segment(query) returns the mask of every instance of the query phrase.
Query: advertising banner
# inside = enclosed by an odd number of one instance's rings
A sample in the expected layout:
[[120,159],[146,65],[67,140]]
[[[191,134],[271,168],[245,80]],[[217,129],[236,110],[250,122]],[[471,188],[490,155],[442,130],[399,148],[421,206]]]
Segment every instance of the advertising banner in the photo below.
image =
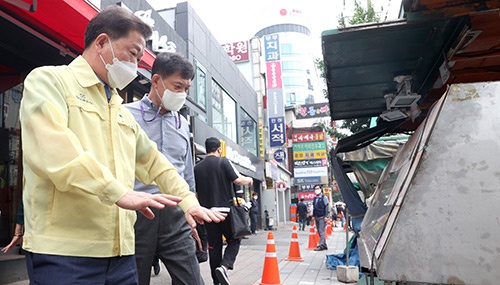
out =
[[318,167],[322,167],[327,166],[327,159],[325,158],[321,159],[317,159],[303,160],[294,160],[293,162],[294,168],[299,168]]
[[266,62],[271,61],[279,61],[280,59],[280,54],[279,35],[277,34],[271,34],[273,35],[268,35],[264,36],[264,44],[265,60]]
[[306,184],[321,184],[322,182],[322,178],[320,177],[301,177],[299,178],[294,178],[294,183],[295,185]]
[[240,41],[232,43],[227,43],[222,45],[223,48],[226,52],[233,62],[244,62],[249,60],[249,58],[248,41]]
[[322,176],[326,176],[328,175],[328,171],[327,167],[312,167],[308,168],[295,168],[294,171],[294,177],[298,178],[301,177],[307,177]]
[[270,147],[276,147],[284,145],[286,141],[286,132],[285,121],[284,117],[279,117],[277,118],[269,118],[269,122],[270,142]]
[[278,89],[270,89],[268,90],[267,99],[267,103],[268,117],[271,118],[283,117],[285,116],[285,112],[283,96],[282,90],[284,90],[280,88]]
[[325,133],[323,132],[314,132],[310,133],[300,133],[292,134],[292,141],[293,143],[310,142],[321,141],[325,141]]
[[324,141],[318,141],[318,142],[298,143],[294,143],[293,146],[293,150],[294,152],[307,151],[326,150],[326,142]]
[[273,156],[276,161],[280,163],[285,161],[286,157],[286,152],[284,150],[280,149],[279,149],[274,152]]
[[329,104],[327,103],[317,103],[315,104],[305,104],[300,106],[295,109],[296,117],[298,119],[303,119],[321,117],[326,117],[330,116],[329,108]]
[[267,86],[268,90],[273,89],[282,88],[281,64],[281,62],[279,61],[274,61],[272,62],[266,62],[266,76]]
[[293,152],[293,159],[296,160],[302,160],[321,159],[326,159],[327,157],[327,155],[326,150],[317,150],[315,151],[305,151]]
[[250,149],[255,149],[256,145],[255,128],[256,124],[254,120],[248,119],[250,120],[241,120],[241,145],[247,149],[252,150]]
[[310,192],[299,192],[298,194],[298,198],[299,200],[303,199],[307,201],[308,200],[313,200],[316,195],[315,195],[314,191]]
[[300,193],[301,192],[305,192],[312,191],[310,192],[314,191],[314,186],[316,185],[299,185],[298,189]]

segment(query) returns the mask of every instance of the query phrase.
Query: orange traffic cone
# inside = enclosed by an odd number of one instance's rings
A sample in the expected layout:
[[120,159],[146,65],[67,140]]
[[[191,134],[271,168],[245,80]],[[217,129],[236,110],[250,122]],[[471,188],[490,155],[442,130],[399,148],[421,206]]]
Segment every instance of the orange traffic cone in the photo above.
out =
[[327,235],[332,235],[333,233],[332,223],[331,219],[328,219],[326,231],[326,235],[329,236]]
[[266,249],[264,268],[263,270],[261,282],[258,284],[263,285],[282,285],[280,280],[280,276],[277,257],[276,250],[273,233],[268,231],[268,237]]
[[307,249],[310,250],[316,249],[318,244],[318,240],[316,238],[316,234],[315,229],[313,225],[311,225],[310,228],[309,240]]
[[291,261],[300,261],[300,262],[304,261],[300,254],[300,250],[298,240],[298,236],[296,226],[294,225],[293,227],[291,241],[289,251],[289,256],[284,260]]

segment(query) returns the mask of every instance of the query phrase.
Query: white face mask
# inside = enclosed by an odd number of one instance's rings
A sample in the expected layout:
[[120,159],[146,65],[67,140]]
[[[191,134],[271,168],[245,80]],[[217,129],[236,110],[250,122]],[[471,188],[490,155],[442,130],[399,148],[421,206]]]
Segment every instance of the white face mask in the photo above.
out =
[[321,194],[321,190],[319,189],[317,190],[315,190],[315,194],[317,195]]
[[173,92],[165,87],[163,80],[160,79],[165,90],[161,99],[162,104],[166,110],[172,111],[176,112],[180,110],[184,104],[187,96],[186,92]]
[[256,200],[258,199],[258,196],[253,196],[253,199]]
[[137,77],[137,65],[133,63],[125,61],[121,61],[116,58],[109,38],[108,39],[113,57],[113,64],[107,64],[100,53],[99,55],[105,66],[108,71],[108,83],[111,88],[117,88],[121,90],[124,88]]

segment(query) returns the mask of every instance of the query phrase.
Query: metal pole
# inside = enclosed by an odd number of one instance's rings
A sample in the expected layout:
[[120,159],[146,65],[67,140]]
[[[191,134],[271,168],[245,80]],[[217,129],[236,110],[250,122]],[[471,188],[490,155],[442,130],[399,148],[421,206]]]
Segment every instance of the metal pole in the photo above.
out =
[[345,209],[345,223],[347,223],[346,226],[346,267],[350,266],[349,265],[349,231],[348,227],[349,223],[349,217],[347,207]]
[[283,217],[284,221],[283,225],[285,226],[287,225],[286,220],[287,216],[286,218],[286,201],[285,196],[286,190],[284,191],[282,191],[283,199],[282,198],[283,202]]

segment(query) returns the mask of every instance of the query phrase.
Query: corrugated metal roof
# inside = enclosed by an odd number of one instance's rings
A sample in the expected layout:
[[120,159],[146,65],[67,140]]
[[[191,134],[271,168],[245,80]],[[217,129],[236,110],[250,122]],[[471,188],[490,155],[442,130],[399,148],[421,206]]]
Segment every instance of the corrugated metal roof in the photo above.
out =
[[431,88],[439,74],[439,66],[443,63],[445,54],[461,30],[465,22],[464,18],[451,18],[449,19],[409,23],[403,20],[378,24],[364,25],[332,30],[323,32],[322,37],[323,53],[327,77],[327,82],[332,120],[372,117],[378,116],[386,110],[386,101],[383,95],[396,91],[397,83],[393,80],[396,75],[413,75],[412,91],[423,96],[420,101],[425,101],[425,95]]

